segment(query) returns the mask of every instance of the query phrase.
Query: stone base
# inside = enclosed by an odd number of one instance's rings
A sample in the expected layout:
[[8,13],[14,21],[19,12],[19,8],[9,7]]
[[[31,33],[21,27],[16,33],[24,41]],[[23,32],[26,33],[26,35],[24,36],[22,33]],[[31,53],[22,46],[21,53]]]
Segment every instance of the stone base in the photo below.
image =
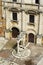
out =
[[29,55],[30,57],[31,52],[30,49],[24,49],[18,53],[15,54],[15,51],[13,49],[12,55],[17,58],[24,59],[26,59]]

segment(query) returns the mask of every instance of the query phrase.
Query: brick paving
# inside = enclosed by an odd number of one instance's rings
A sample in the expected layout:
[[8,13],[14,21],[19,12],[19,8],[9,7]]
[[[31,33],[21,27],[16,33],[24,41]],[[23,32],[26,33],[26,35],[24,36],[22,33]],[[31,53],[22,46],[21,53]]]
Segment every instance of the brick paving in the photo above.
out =
[[8,40],[3,37],[0,37],[0,50],[3,49],[4,45],[6,44]]
[[7,58],[10,56],[8,55],[12,55],[11,54],[10,50],[1,50],[0,53],[0,57]]

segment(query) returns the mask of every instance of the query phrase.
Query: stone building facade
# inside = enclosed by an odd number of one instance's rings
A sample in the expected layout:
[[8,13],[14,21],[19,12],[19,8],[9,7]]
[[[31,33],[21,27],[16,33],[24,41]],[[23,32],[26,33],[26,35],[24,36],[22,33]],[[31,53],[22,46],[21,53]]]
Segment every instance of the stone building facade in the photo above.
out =
[[20,34],[22,31],[22,35],[25,34],[25,42],[28,42],[36,44],[36,43],[39,44],[43,44],[43,0],[2,0],[2,16],[5,20],[5,32],[4,30],[5,34],[4,34],[6,38],[10,39],[13,38],[17,38]]
[[0,36],[4,36],[5,34],[4,29],[5,31],[5,20],[2,15],[2,0],[0,0]]

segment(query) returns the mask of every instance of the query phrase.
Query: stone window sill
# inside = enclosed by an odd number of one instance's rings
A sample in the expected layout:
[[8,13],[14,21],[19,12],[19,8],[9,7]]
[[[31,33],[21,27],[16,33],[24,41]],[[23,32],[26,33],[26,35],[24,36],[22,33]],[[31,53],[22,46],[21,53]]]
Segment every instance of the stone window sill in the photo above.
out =
[[35,26],[35,23],[27,23],[28,25]]
[[12,23],[18,23],[18,21],[16,20],[11,20]]

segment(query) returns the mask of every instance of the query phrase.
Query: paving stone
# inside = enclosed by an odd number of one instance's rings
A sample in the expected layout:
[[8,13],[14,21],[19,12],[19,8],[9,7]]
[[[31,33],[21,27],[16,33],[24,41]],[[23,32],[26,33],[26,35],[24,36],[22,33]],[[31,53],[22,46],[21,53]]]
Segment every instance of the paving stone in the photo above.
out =
[[38,63],[37,65],[43,65],[43,57]]

